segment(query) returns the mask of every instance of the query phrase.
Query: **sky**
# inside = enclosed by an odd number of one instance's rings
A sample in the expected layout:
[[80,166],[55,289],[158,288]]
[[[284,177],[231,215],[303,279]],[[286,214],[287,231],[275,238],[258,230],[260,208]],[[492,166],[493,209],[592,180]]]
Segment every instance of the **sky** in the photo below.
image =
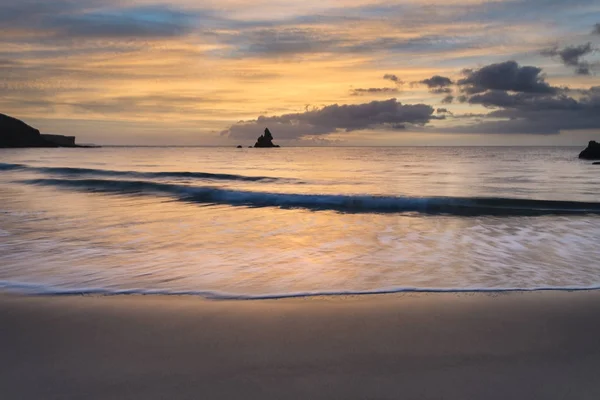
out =
[[79,143],[130,145],[251,145],[267,126],[279,144],[288,146],[339,145],[582,145],[600,137],[600,2],[596,0],[416,0],[392,1],[340,0],[217,0],[175,0],[168,2],[153,0],[0,0],[0,112],[19,118],[46,133],[75,135]]

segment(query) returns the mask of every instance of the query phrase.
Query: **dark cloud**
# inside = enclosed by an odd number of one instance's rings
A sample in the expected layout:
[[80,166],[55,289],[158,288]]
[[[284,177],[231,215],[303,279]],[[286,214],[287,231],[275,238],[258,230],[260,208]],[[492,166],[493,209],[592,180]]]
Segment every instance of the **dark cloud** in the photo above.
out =
[[585,44],[577,46],[568,46],[561,49],[557,47],[544,50],[540,54],[551,57],[558,57],[564,65],[574,67],[577,75],[590,75],[590,64],[582,59],[581,58],[595,51],[590,42]]
[[454,83],[453,82],[450,78],[437,75],[436,75],[432,77],[418,82],[427,86],[427,87],[431,89],[440,88],[446,88],[452,85]]
[[347,132],[372,128],[385,129],[404,129],[407,124],[414,125],[424,125],[434,119],[442,119],[444,116],[433,116],[434,110],[431,106],[423,104],[402,104],[395,99],[367,103],[352,105],[341,105],[335,104],[303,112],[270,117],[262,116],[250,121],[240,121],[221,133],[234,139],[254,139],[267,126],[278,139],[296,139],[307,136],[324,135],[342,131]]
[[482,93],[488,90],[499,90],[516,92],[545,94],[557,92],[557,88],[550,86],[541,74],[541,68],[530,66],[519,66],[517,62],[513,61],[505,61],[507,62],[492,64],[475,70],[471,69],[462,70],[465,77],[457,82],[463,92],[470,94]]
[[360,88],[352,89],[351,91],[351,95],[355,96],[373,94],[386,94],[397,93],[400,91],[396,88],[391,88],[386,87],[382,88]]
[[465,79],[458,82],[463,88],[464,94],[457,98],[460,102],[484,106],[493,110],[475,124],[451,129],[462,132],[490,133],[556,134],[566,130],[591,129],[600,129],[600,87],[585,89],[571,90],[567,88],[555,88],[546,83],[541,75],[541,69],[536,67],[520,67],[513,60],[505,63],[488,65],[478,70],[467,70]]
[[401,85],[405,83],[394,74],[385,74],[382,79],[389,80],[396,83],[397,85]]
[[450,78],[437,75],[435,75],[430,78],[420,81],[411,83],[412,87],[419,84],[426,85],[428,88],[430,93],[437,94],[445,94],[450,95],[453,91],[451,87],[454,83]]
[[442,114],[453,115],[453,113],[446,108],[437,108],[436,111],[437,114]]
[[454,97],[453,95],[446,95],[441,101],[442,104],[449,104],[453,103]]
[[507,108],[531,111],[544,110],[574,110],[581,109],[582,103],[571,97],[565,94],[553,95],[545,95],[541,96],[536,94],[526,93],[509,93],[505,91],[492,90],[484,93],[472,95],[467,101],[471,104],[480,104],[486,107],[493,108]]

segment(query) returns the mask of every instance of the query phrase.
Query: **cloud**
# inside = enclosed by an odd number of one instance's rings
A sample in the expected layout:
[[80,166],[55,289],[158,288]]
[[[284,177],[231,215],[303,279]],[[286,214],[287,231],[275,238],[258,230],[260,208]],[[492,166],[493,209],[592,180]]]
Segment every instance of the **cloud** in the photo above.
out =
[[229,31],[204,32],[204,35],[212,36],[217,43],[225,44],[230,47],[224,55],[236,57],[277,56],[288,56],[298,54],[311,54],[333,52],[340,47],[343,47],[346,40],[340,37],[318,29],[298,27],[288,28],[277,28],[244,29]]
[[79,1],[65,0],[48,1],[26,0],[15,2],[0,0],[0,23],[6,29],[3,33],[17,38],[24,34],[26,38],[32,38],[31,33],[36,33],[37,41],[41,42],[59,39],[68,40],[98,38],[165,38],[181,36],[189,33],[194,29],[196,20],[211,16],[208,12],[179,9],[160,4],[143,6],[124,7],[115,0],[83,0]]
[[392,130],[405,129],[407,125],[424,125],[435,119],[443,119],[443,116],[433,116],[434,110],[431,106],[424,104],[403,104],[394,99],[351,105],[341,105],[335,104],[299,113],[294,113],[271,117],[261,116],[254,120],[238,122],[220,133],[233,139],[255,139],[265,127],[269,127],[277,139],[296,139],[308,136],[326,135],[337,132],[347,132],[374,128]]
[[134,8],[114,9],[93,11],[71,15],[60,15],[46,20],[44,26],[62,36],[89,38],[132,38],[174,37],[185,35],[193,29],[192,16],[182,11],[176,10],[163,6],[148,6]]
[[62,0],[51,1],[33,0],[23,0],[16,2],[12,0],[0,0],[0,21],[3,27],[14,27],[20,24],[25,25],[34,21],[38,21],[42,18],[47,16],[70,12],[81,9],[82,7],[73,2]]
[[425,85],[430,89],[435,88],[443,88],[451,86],[453,82],[450,78],[437,75],[436,75],[432,77],[418,82]]
[[397,93],[400,91],[396,88],[391,88],[386,87],[382,88],[360,88],[352,89],[351,91],[351,95],[356,96],[372,94],[385,94],[385,95],[393,93]]
[[426,85],[428,88],[430,93],[437,94],[451,94],[453,91],[451,87],[454,83],[450,78],[437,75],[435,75],[430,78],[422,80],[417,82],[413,82],[412,85],[421,84]]
[[544,77],[541,73],[541,68],[530,66],[520,66],[516,61],[507,61],[505,62],[492,64],[478,69],[466,69],[462,71],[465,77],[457,82],[463,92],[470,94],[482,93],[488,90],[498,90],[529,93],[551,94],[557,92],[557,88],[551,86],[546,82]]
[[454,114],[446,108],[437,108],[436,111],[437,114],[447,114],[452,116]]
[[529,66],[521,67],[512,60],[504,63],[487,65],[477,70],[465,70],[466,79],[457,81],[465,93],[458,98],[459,102],[483,106],[493,110],[475,124],[449,128],[449,130],[458,132],[491,133],[556,134],[566,130],[591,129],[600,129],[600,87],[574,90],[552,87],[543,78],[540,68]]
[[453,103],[454,97],[453,95],[446,95],[441,101],[442,104],[449,104]]
[[592,34],[595,34],[600,35],[600,23],[596,23],[592,32]]
[[389,80],[396,83],[397,85],[401,85],[405,83],[394,74],[385,74],[382,79]]
[[580,59],[583,57],[595,51],[590,42],[576,46],[567,46],[561,49],[557,47],[544,50],[540,53],[545,56],[554,57],[559,57],[565,66],[575,67],[576,74],[581,75],[590,75],[590,67],[589,63]]
[[[410,53],[427,54],[432,52],[439,53],[477,48],[481,47],[486,37],[467,35],[461,35],[450,37],[444,34],[417,32],[411,37],[404,36],[402,29],[393,26],[391,20],[384,23],[390,30],[389,34],[385,36],[358,35],[344,27],[336,29],[332,25],[320,26],[289,26],[284,22],[263,22],[264,26],[236,26],[234,22],[230,22],[235,29],[220,29],[206,30],[201,33],[205,36],[210,37],[217,44],[227,45],[228,49],[222,51],[219,55],[237,58],[244,57],[249,58],[290,56],[295,55],[314,54],[374,55],[384,53]],[[364,24],[363,28],[369,26],[370,21],[359,21]]]
[[553,95],[540,95],[528,93],[509,93],[505,91],[493,90],[487,92],[473,95],[467,100],[471,104],[480,104],[489,108],[507,108],[531,111],[546,110],[574,110],[581,109],[582,105],[579,101],[565,94]]
[[[86,93],[87,99],[79,101],[66,101],[58,100],[50,94],[56,94],[56,90],[51,93],[46,93],[40,90],[32,91],[33,96],[20,100],[21,109],[32,108],[42,111],[47,111],[57,107],[67,108],[87,115],[91,114],[109,116],[117,116],[122,114],[143,116],[148,115],[165,115],[185,112],[189,115],[193,113],[200,104],[213,105],[223,102],[213,97],[205,97],[181,94],[153,94],[134,96],[118,96],[106,98],[95,98]],[[68,93],[74,93],[70,89]]]

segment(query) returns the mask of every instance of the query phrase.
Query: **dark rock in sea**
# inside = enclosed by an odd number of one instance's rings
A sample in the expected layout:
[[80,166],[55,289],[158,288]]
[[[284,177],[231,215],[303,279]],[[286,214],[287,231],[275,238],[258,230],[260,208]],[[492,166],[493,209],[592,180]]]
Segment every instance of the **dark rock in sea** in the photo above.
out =
[[587,148],[582,151],[579,155],[580,160],[581,159],[594,160],[599,160],[600,158],[600,143],[599,143],[595,141],[590,141]]
[[92,147],[90,146],[79,146],[75,144],[75,137],[71,136],[56,135],[40,134],[40,131],[15,118],[0,113],[0,148],[16,148],[39,147]]
[[593,163],[591,164],[593,165],[600,165],[600,162],[595,162]]
[[242,148],[244,146],[238,145],[237,148]]
[[272,148],[281,147],[278,145],[273,144],[273,137],[271,133],[268,128],[266,128],[263,135],[260,136],[254,146],[256,148]]

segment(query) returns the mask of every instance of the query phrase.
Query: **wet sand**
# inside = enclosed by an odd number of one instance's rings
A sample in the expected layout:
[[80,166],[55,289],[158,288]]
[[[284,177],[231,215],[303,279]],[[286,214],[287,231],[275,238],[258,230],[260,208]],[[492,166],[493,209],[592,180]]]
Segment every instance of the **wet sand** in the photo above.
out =
[[478,294],[456,294],[400,295],[249,301],[209,301],[191,297],[131,296],[99,297],[90,296],[44,297],[0,296],[0,399],[511,399],[600,399],[600,291],[516,293],[500,295]]

